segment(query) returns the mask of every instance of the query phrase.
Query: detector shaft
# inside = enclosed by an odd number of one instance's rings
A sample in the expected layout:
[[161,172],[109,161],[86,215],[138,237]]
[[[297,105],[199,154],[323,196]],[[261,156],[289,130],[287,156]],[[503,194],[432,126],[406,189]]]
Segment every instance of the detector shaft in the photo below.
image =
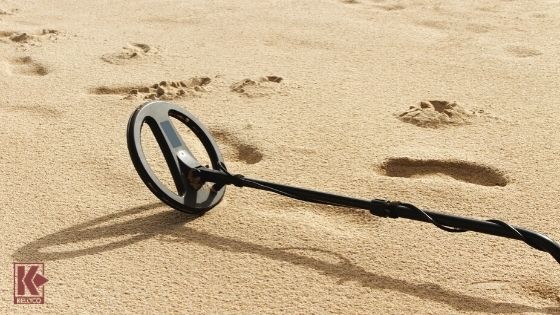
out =
[[560,245],[544,235],[519,227],[506,228],[503,224],[425,210],[415,211],[405,205],[378,199],[369,200],[350,197],[324,192],[286,185],[234,175],[218,170],[201,167],[197,169],[198,175],[204,181],[213,182],[220,186],[232,184],[241,187],[248,187],[276,193],[289,197],[310,202],[363,209],[368,210],[371,214],[382,217],[402,218],[431,223],[436,222],[441,225],[448,227],[520,240],[539,250],[547,252],[560,264]]

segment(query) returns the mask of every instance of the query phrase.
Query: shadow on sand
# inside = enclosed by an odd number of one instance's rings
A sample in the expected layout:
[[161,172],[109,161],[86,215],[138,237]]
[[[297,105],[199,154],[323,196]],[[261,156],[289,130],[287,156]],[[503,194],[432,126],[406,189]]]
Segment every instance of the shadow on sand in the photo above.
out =
[[[157,203],[134,208],[108,215],[47,235],[20,248],[13,255],[15,261],[49,261],[72,258],[104,252],[156,237],[164,241],[199,244],[217,250],[258,255],[274,260],[286,262],[315,270],[326,276],[337,279],[339,283],[351,281],[376,290],[390,290],[448,305],[459,311],[498,313],[514,313],[537,312],[553,314],[560,314],[560,307],[548,307],[538,308],[515,303],[495,302],[489,299],[467,295],[447,289],[432,283],[419,284],[366,271],[339,254],[315,248],[273,248],[258,244],[225,237],[193,229],[185,224],[197,218],[177,211],[167,211],[144,215],[150,210],[164,206]],[[48,251],[49,247],[61,246],[78,242],[84,242],[124,236],[129,238],[106,244],[65,251]],[[338,258],[338,262],[333,263],[306,256],[302,251],[323,252]]]

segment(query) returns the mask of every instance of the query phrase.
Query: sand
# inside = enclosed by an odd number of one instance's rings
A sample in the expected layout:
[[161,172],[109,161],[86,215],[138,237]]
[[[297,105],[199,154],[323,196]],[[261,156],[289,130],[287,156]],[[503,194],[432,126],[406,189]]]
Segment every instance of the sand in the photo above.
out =
[[[476,233],[450,234],[424,223],[372,217],[363,211],[309,204],[246,188],[229,187],[222,203],[202,217],[189,217],[163,204],[143,185],[132,164],[126,145],[126,125],[131,112],[146,100],[163,99],[180,105],[198,117],[213,133],[233,173],[363,198],[380,198],[410,202],[422,208],[484,219],[499,219],[560,239],[558,224],[560,185],[560,44],[560,6],[557,1],[350,1],[328,0],[302,1],[24,1],[0,0],[0,207],[1,211],[0,314],[116,313],[262,313],[341,314],[560,313],[560,267],[551,256],[517,241]],[[43,262],[47,279],[44,305],[13,305],[13,262]],[[164,173],[165,166],[153,166]]]

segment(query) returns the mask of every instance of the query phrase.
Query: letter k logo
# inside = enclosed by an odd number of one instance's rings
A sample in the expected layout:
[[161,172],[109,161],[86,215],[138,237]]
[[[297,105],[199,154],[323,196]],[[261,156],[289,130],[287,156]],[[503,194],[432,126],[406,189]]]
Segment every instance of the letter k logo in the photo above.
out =
[[37,273],[39,266],[35,265],[31,265],[28,271],[26,273],[26,266],[20,264],[17,268],[17,295],[25,295],[26,287],[30,295],[39,295],[38,287],[40,287],[48,281],[43,275]]

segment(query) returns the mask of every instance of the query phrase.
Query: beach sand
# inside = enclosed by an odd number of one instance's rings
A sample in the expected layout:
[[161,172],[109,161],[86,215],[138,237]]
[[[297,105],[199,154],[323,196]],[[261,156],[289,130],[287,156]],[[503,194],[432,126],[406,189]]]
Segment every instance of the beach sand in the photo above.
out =
[[[126,143],[126,126],[131,112],[148,99],[163,99],[180,105],[198,117],[216,138],[231,173],[367,199],[378,198],[408,202],[425,209],[484,219],[498,219],[560,239],[558,220],[560,187],[560,4],[556,1],[394,1],[390,0],[238,1],[0,1],[0,206],[1,210],[0,313],[196,314],[201,313],[305,313],[372,314],[529,313],[560,314],[560,267],[551,256],[517,241],[476,233],[446,233],[429,224],[400,219],[375,218],[363,211],[311,204],[247,188],[229,187],[223,201],[202,217],[190,217],[161,203],[144,185],[131,163]],[[44,262],[45,305],[13,305],[13,262]]]

